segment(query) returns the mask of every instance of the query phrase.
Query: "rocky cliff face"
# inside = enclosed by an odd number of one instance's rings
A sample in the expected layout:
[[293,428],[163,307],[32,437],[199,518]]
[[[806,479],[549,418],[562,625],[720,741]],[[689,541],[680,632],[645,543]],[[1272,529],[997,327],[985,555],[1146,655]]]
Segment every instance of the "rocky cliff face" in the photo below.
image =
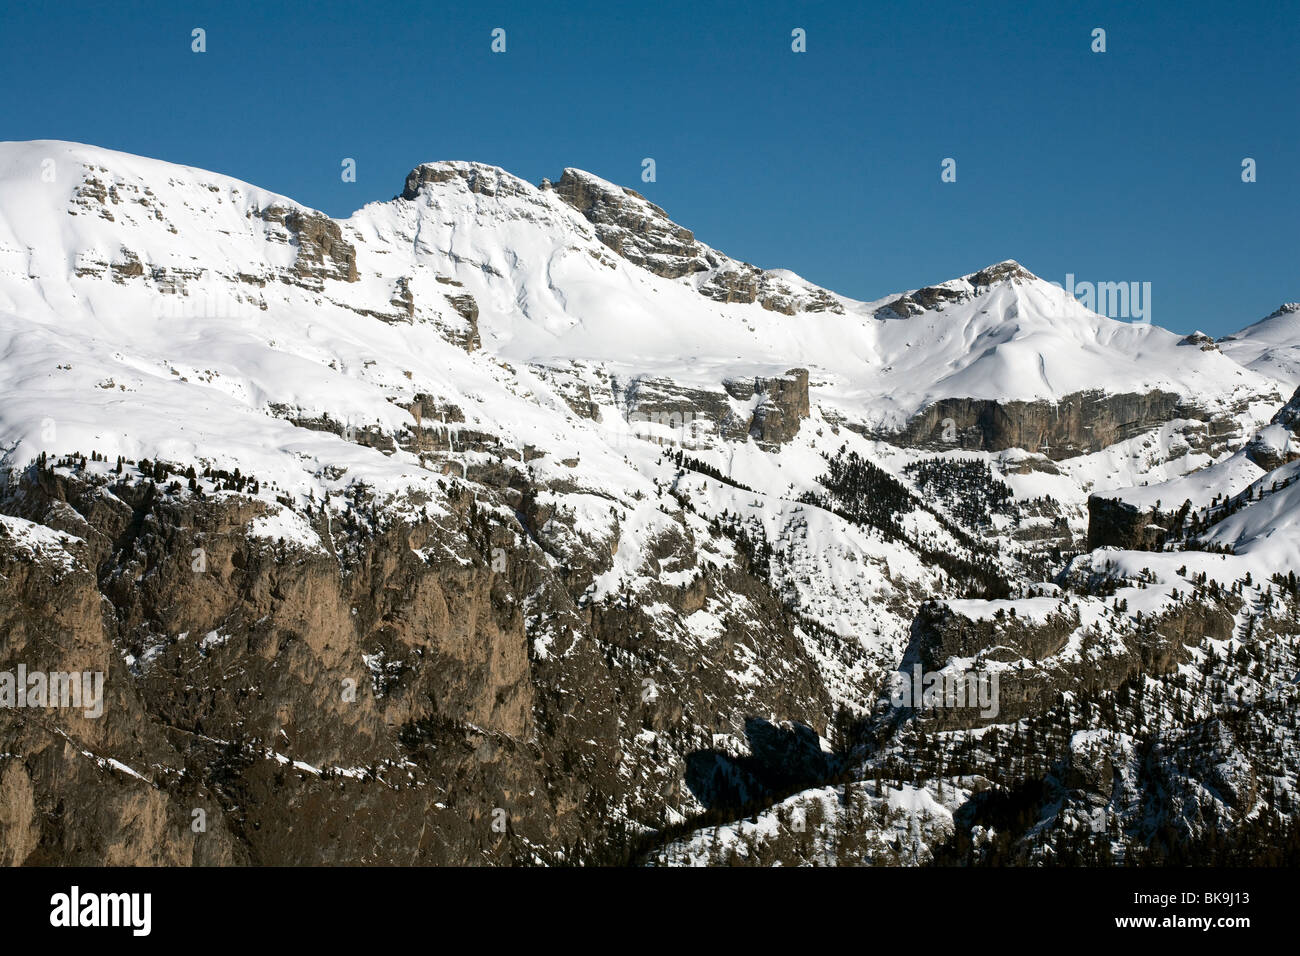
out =
[[1266,428],[1260,430],[1245,446],[1245,453],[1252,462],[1267,471],[1272,471],[1300,458],[1300,388],[1291,399],[1277,411]]
[[673,279],[708,270],[718,263],[709,261],[702,246],[696,242],[692,232],[670,221],[664,211],[630,188],[610,189],[602,181],[567,168],[560,180],[551,186],[557,195],[592,222],[601,241],[619,255],[657,275]]
[[1300,387],[1296,391],[1285,405],[1277,411],[1271,420],[1269,424],[1280,425],[1294,432],[1300,430]]
[[[575,602],[617,548],[616,540],[591,551],[567,551],[554,519],[529,490],[500,492],[527,523],[526,536],[501,523],[489,498],[453,493],[450,515],[368,523],[373,504],[360,497],[340,516],[306,515],[320,545],[258,529],[266,505],[234,495],[199,497],[148,482],[100,484],[34,471],[11,485],[4,510],[44,521],[40,544],[0,534],[0,631],[6,634],[0,669],[91,670],[106,673],[104,718],[20,710],[0,710],[5,799],[0,807],[0,849],[9,863],[463,863],[613,860],[630,850],[631,833],[611,839],[610,816],[617,808],[649,823],[699,808],[709,782],[682,787],[718,734],[745,734],[746,721],[773,713],[824,730],[828,695],[770,592],[740,567],[711,570],[697,564],[689,535],[661,540],[658,560],[694,570],[690,586],[656,586],[653,593],[685,614],[741,599],[753,610],[726,617],[708,644],[685,643],[656,628],[642,604],[617,602],[580,608]],[[773,680],[735,673],[735,660],[769,660]],[[566,549],[563,568],[549,568],[543,551]]]
[[[807,369],[791,369],[782,375],[726,378],[718,389],[691,388],[665,378],[641,375],[627,380],[612,375],[607,386],[635,435],[662,444],[690,447],[707,447],[719,442],[744,442],[752,438],[767,450],[775,449],[792,440],[811,413]],[[581,413],[591,404],[590,389],[584,389],[575,409]],[[566,386],[563,375],[556,377],[562,388]]]
[[1144,393],[1109,394],[1102,392],[1082,392],[1068,395],[1058,402],[1025,402],[950,398],[934,402],[913,418],[894,440],[916,447],[998,451],[1017,447],[1061,460],[1095,452],[1179,418],[1204,421],[1204,429],[1187,431],[1194,448],[1217,456],[1242,438],[1240,425],[1228,415],[1212,415],[1170,393],[1156,391]]
[[1173,515],[1150,509],[1140,508],[1129,503],[1104,496],[1093,495],[1088,498],[1089,521],[1086,548],[1090,550],[1105,546],[1142,551],[1160,551],[1171,530]]
[[593,223],[599,240],[623,258],[660,276],[673,279],[697,276],[696,287],[703,296],[724,303],[759,303],[766,309],[790,315],[803,311],[843,313],[843,307],[827,291],[804,284],[799,286],[747,263],[736,262],[697,241],[692,232],[671,221],[663,210],[629,188],[617,187],[580,170],[566,169],[558,182],[543,184]]
[[945,604],[924,605],[918,614],[909,655],[916,655],[927,672],[939,672],[956,661],[975,661],[975,671],[998,674],[997,714],[989,717],[976,706],[936,707],[926,717],[934,727],[967,728],[1007,722],[1046,712],[1055,696],[1064,693],[1095,694],[1116,689],[1135,676],[1167,674],[1190,658],[1190,648],[1208,637],[1215,640],[1231,639],[1234,623],[1232,602],[1227,597],[1215,602],[1182,602],[1168,609],[1142,630],[1108,634],[1101,625],[1083,626],[1078,610],[1064,603],[1043,616],[1032,618],[1015,614],[1013,605],[991,616],[967,616]]
[[744,431],[765,446],[777,446],[790,441],[798,432],[801,422],[810,415],[808,369],[789,369],[782,377],[757,377],[752,380],[729,379],[723,384],[733,398],[745,401],[758,397],[758,401]]
[[299,277],[320,284],[326,279],[336,279],[347,282],[357,282],[356,253],[354,246],[344,240],[339,224],[323,214],[273,205],[261,211],[261,218],[267,223],[282,226],[296,250],[295,268]]

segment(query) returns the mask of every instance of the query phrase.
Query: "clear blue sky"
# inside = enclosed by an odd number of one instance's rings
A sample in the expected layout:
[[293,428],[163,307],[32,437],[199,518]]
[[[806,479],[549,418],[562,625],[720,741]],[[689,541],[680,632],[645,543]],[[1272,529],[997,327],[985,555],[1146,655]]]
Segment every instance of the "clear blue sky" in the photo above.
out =
[[[759,266],[789,268],[844,294],[870,299],[1015,258],[1046,279],[1152,282],[1152,320],[1176,331],[1229,332],[1300,296],[1300,2],[889,3],[390,3],[21,3],[9,0],[0,13],[0,139],[54,138],[86,142],[219,171],[280,192],[337,216],[399,193],[405,173],[422,160],[470,159],[497,164],[533,182],[579,166],[643,192],[708,243]],[[957,159],[957,183],[940,183],[943,158]],[[207,53],[190,52],[192,28],[207,30]],[[1092,28],[1107,29],[1107,53],[1090,51]],[[342,158],[357,159],[357,183],[340,181]],[[656,159],[657,183],[640,182],[642,158]],[[507,53],[489,51],[494,27],[507,30]],[[1257,160],[1258,182],[1241,182],[1242,158]],[[794,27],[807,30],[807,53],[790,51]]]

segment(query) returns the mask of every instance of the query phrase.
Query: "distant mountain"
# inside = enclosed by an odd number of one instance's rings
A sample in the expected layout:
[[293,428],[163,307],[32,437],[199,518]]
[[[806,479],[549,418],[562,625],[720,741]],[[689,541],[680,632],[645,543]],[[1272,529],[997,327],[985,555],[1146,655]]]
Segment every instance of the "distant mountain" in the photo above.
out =
[[1285,303],[1268,316],[1237,333],[1217,340],[1220,350],[1241,364],[1273,377],[1290,386],[1300,386],[1300,303]]

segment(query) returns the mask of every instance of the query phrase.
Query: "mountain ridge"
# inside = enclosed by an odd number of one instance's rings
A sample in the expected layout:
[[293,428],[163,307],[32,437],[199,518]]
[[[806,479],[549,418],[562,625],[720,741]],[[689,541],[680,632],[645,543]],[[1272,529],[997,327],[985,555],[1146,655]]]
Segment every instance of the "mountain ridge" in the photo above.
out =
[[[1287,838],[1296,769],[1274,759],[1274,740],[1289,739],[1297,593],[1277,571],[1297,559],[1295,385],[1195,339],[1102,317],[1012,260],[868,303],[726,257],[635,192],[573,169],[539,187],[483,163],[439,162],[414,166],[397,196],[338,219],[227,177],[71,144],[0,144],[0,631],[7,660],[107,673],[106,721],[61,714],[53,726],[0,710],[0,774],[23,798],[0,834],[0,858],[20,862],[465,863],[726,862],[730,854],[792,862],[1052,862],[1100,807],[1114,826],[1095,853],[1136,861],[1162,840]],[[997,674],[1001,712],[892,704],[890,685],[916,664],[931,672]],[[1001,816],[998,803],[1041,792],[1028,823]],[[210,840],[188,829],[196,805],[214,822]],[[1289,342],[1274,320],[1268,348]]]

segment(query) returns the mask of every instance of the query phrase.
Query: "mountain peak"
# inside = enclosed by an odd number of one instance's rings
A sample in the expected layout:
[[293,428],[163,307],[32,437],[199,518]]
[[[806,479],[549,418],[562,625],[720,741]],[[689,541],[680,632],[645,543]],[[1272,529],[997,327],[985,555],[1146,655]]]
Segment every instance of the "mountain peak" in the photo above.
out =
[[1027,270],[1017,261],[1013,259],[1007,259],[964,277],[967,281],[976,286],[987,286],[1004,281],[1028,281],[1039,280],[1039,277]]
[[1277,309],[1243,329],[1237,332],[1222,337],[1217,341],[1224,342],[1233,342],[1256,336],[1268,335],[1276,329],[1293,327],[1294,323],[1291,317],[1300,313],[1300,303],[1294,302],[1282,303]]
[[662,278],[687,280],[702,296],[723,303],[756,303],[766,309],[792,315],[801,312],[843,312],[843,308],[830,293],[789,273],[763,270],[751,264],[735,260],[697,240],[693,232],[670,219],[665,211],[632,189],[615,184],[580,169],[566,168],[558,182],[543,181],[542,190],[548,190],[590,222],[601,242],[624,259]]
[[468,192],[480,195],[493,196],[519,195],[534,191],[535,187],[501,168],[493,165],[469,161],[446,160],[419,164],[408,174],[400,198],[410,201],[416,199],[423,187],[429,184],[450,183],[460,185]]
[[1284,303],[1271,313],[1243,329],[1218,339],[1221,349],[1239,363],[1273,377],[1287,386],[1293,387],[1300,383],[1300,302]]
[[886,318],[905,318],[935,309],[942,311],[945,306],[966,302],[990,287],[1006,282],[1017,283],[1042,280],[1019,264],[1016,260],[1008,259],[964,276],[914,290],[897,297],[878,309],[876,315]]
[[590,219],[593,210],[604,207],[621,218],[632,216],[643,219],[659,219],[672,228],[693,237],[691,233],[671,221],[664,210],[633,189],[616,184],[584,170],[570,167],[564,169],[559,180],[554,183],[544,181],[543,188],[552,188],[560,198]]

